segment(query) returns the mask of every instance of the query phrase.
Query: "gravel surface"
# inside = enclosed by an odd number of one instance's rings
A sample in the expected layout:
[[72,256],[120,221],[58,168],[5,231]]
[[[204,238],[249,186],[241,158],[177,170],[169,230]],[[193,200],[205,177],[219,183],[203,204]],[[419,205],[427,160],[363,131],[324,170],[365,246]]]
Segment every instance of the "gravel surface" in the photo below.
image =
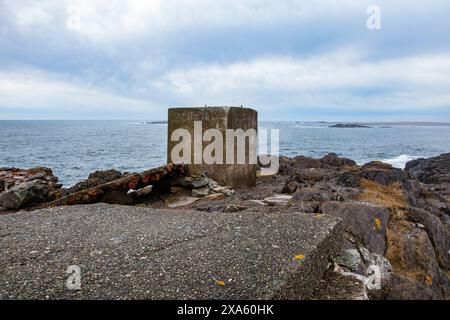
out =
[[[309,298],[326,268],[329,257],[340,249],[340,219],[324,215],[283,213],[209,213],[193,211],[150,209],[115,205],[97,204],[69,207],[61,207],[28,212],[21,212],[0,216],[0,299],[7,299],[279,299],[292,299]],[[65,286],[68,278],[67,268],[75,264],[81,268],[81,290],[70,290]]]

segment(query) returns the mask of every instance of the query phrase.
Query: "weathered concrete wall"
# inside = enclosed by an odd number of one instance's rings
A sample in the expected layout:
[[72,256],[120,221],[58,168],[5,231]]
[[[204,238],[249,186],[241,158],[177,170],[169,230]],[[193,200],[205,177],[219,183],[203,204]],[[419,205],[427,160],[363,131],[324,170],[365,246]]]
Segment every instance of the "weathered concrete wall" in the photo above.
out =
[[[249,163],[249,156],[250,152],[256,152],[257,144],[250,144],[246,140],[245,157],[245,164],[237,164],[237,144],[235,144],[235,150],[234,155],[235,159],[234,164],[227,164],[226,159],[226,129],[241,129],[245,131],[249,129],[257,130],[257,112],[253,109],[234,107],[205,107],[203,108],[171,108],[168,112],[168,163],[174,162],[172,158],[172,150],[180,142],[171,140],[172,133],[176,130],[182,128],[188,130],[192,137],[191,154],[191,160],[187,167],[191,173],[197,174],[206,173],[220,184],[236,188],[243,187],[251,187],[256,185],[256,177],[257,165]],[[194,162],[194,124],[197,120],[202,122],[202,133],[209,129],[219,129],[222,133],[224,139],[223,150],[223,164],[199,164]],[[203,141],[202,144],[203,149],[211,143]]]

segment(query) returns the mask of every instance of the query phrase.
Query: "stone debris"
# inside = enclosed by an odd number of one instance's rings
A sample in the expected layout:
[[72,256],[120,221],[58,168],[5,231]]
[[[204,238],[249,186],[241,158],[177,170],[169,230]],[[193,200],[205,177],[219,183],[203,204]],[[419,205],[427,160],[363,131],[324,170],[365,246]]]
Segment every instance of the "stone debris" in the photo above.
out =
[[210,191],[211,190],[207,187],[200,187],[196,189],[193,189],[191,192],[192,197],[204,197],[208,195],[209,195]]
[[284,195],[277,195],[269,197],[268,197],[263,200],[251,200],[251,202],[264,206],[287,206],[293,198],[292,196]]
[[190,205],[199,200],[199,198],[195,197],[168,197],[170,198],[166,199],[165,203],[168,208],[177,208],[186,206]]

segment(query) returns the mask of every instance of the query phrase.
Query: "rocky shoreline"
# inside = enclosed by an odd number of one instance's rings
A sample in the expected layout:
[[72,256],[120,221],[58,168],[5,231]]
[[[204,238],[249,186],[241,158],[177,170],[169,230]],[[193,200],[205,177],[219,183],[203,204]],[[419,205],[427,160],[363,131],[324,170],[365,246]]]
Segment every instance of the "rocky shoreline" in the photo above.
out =
[[[38,208],[102,202],[152,208],[166,208],[215,213],[307,213],[315,217],[332,216],[342,219],[344,240],[340,255],[330,260],[329,266],[312,299],[450,299],[450,153],[429,159],[420,159],[409,162],[404,171],[378,161],[359,166],[354,161],[330,154],[320,159],[316,159],[300,156],[294,158],[280,157],[280,172],[276,176],[259,177],[256,188],[236,190],[218,184],[207,176],[190,176],[183,166],[170,165],[145,172],[132,174],[115,171],[95,172],[86,180],[69,189],[63,189],[50,169],[40,168],[25,170],[13,168],[0,168],[0,213],[5,214],[23,209],[30,211]],[[375,280],[374,271],[378,276]]]

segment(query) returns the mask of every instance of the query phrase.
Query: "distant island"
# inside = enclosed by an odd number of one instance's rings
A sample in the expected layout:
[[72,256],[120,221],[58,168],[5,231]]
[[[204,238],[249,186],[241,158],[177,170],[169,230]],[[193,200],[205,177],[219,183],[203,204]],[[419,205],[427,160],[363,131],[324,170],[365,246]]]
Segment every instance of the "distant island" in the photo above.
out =
[[168,124],[168,121],[147,121],[146,124]]
[[330,128],[372,128],[369,126],[358,124],[338,124],[330,126]]

